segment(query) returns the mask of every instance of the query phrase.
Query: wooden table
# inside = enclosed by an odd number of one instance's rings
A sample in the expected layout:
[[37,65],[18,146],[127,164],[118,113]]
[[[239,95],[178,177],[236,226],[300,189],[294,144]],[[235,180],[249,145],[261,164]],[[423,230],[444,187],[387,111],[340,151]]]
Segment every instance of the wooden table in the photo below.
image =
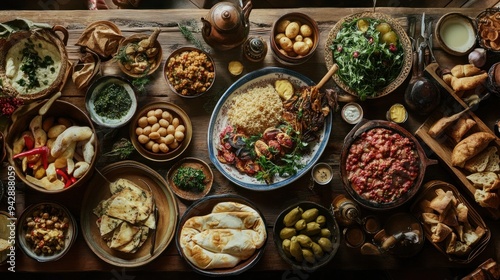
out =
[[[309,177],[305,176],[287,187],[263,193],[246,190],[231,183],[214,168],[215,184],[210,194],[233,193],[253,200],[264,214],[268,224],[269,236],[263,257],[250,271],[286,271],[294,273],[278,254],[273,242],[272,229],[276,217],[282,209],[295,202],[303,200],[314,201],[328,207],[334,196],[344,192],[339,173],[339,158],[344,136],[354,127],[344,122],[336,111],[328,145],[320,161],[329,163],[336,170],[332,184],[324,187],[316,187],[313,192],[307,188]],[[0,22],[20,17],[35,21],[61,25],[67,28],[70,34],[67,46],[70,60],[74,62],[79,58],[79,49],[75,43],[84,28],[96,20],[110,20],[117,24],[126,36],[136,33],[150,33],[153,27],[160,27],[162,32],[159,37],[165,57],[180,46],[191,45],[181,34],[176,26],[179,21],[193,19],[197,21],[206,14],[207,10],[113,10],[109,11],[0,11]],[[209,162],[206,140],[207,128],[213,105],[222,92],[239,78],[230,76],[226,68],[230,60],[241,60],[245,66],[244,74],[268,66],[280,66],[269,51],[263,63],[251,63],[244,59],[239,48],[225,52],[211,51],[217,66],[217,79],[210,93],[197,99],[181,99],[171,92],[159,69],[152,77],[152,82],[139,98],[139,106],[154,100],[172,102],[182,107],[191,118],[194,128],[193,140],[183,156],[195,156]],[[490,257],[500,260],[500,224],[484,217],[493,234],[489,246],[475,261],[466,265],[451,263],[427,242],[422,251],[410,259],[400,259],[389,256],[380,257],[364,256],[356,249],[349,248],[342,242],[337,254],[324,270],[406,269],[467,268],[471,271],[480,263]],[[30,259],[18,249],[16,257],[17,271],[36,272],[108,271],[115,269],[93,254],[80,233],[76,242],[67,255],[59,261],[51,263],[39,263]],[[288,68],[304,74],[318,82],[327,71],[324,61],[324,45],[329,31],[341,17],[367,10],[363,8],[309,8],[292,10],[311,15],[318,22],[321,34],[320,45],[311,60],[302,65]],[[40,200],[54,200],[65,204],[78,218],[84,189],[71,190],[60,195],[47,196],[22,187],[18,180],[17,212],[23,211],[24,206]],[[190,272],[191,268],[179,255],[173,241],[164,253],[152,262],[138,270],[151,271]],[[385,113],[392,103],[403,102],[403,93],[409,79],[397,91],[385,97],[361,103],[367,119],[385,119]],[[251,26],[250,34],[263,36],[268,41],[271,24],[286,11],[282,10],[261,9],[252,11],[250,16]],[[420,17],[422,12],[436,21],[442,15],[453,10],[447,9],[380,8],[376,10],[392,15],[406,28],[408,15]],[[499,97],[493,97],[475,113],[492,128],[500,102]],[[84,109],[85,92],[76,88],[69,79],[63,91],[63,99],[68,100]],[[428,168],[425,180],[442,179],[461,186],[440,164]],[[448,56],[436,46],[435,53],[438,60],[444,67],[466,61]],[[164,175],[172,163],[157,164],[144,159],[135,154],[132,159],[145,163]],[[426,118],[410,114],[409,120],[402,126],[413,133]],[[121,74],[113,60],[103,63],[103,75]],[[478,9],[457,9],[456,11],[474,17],[482,11]],[[190,203],[178,199],[181,216]],[[116,137],[127,134],[127,128],[122,128]],[[325,87],[335,87],[331,79]],[[390,213],[377,213],[382,219]],[[408,211],[407,205],[397,211]],[[99,167],[108,163],[101,159]],[[473,205],[477,206],[473,200],[468,197]],[[363,209],[363,214],[370,213]],[[482,213],[480,207],[475,208]],[[197,37],[202,40],[198,32]]]

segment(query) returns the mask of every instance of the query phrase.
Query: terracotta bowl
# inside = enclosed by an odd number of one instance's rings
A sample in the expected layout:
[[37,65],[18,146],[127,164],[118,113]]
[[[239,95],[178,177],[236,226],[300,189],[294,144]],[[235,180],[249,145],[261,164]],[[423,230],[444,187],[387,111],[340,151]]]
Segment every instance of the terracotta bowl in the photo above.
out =
[[[48,190],[32,183],[26,179],[26,173],[23,172],[21,160],[13,159],[13,147],[14,143],[23,132],[29,130],[29,125],[32,119],[39,114],[39,109],[48,101],[44,100],[39,102],[31,103],[19,108],[13,114],[5,139],[8,159],[9,163],[14,167],[16,175],[21,181],[30,187],[38,191],[46,193],[58,193],[82,186],[92,176],[95,164],[97,160],[98,152],[98,141],[96,136],[93,144],[95,152],[91,161],[88,169],[85,174],[69,187],[58,190]],[[90,119],[87,114],[75,105],[69,102],[61,100],[56,100],[50,107],[43,119],[53,117],[56,119],[60,117],[72,120],[75,125],[90,127],[95,136],[96,131]]]
[[[145,76],[150,75],[156,71],[160,66],[163,57],[162,48],[160,43],[157,39],[154,43],[154,48],[157,48],[158,50],[157,54],[153,58],[154,64],[150,67],[146,68],[146,70],[142,72],[135,72],[132,66],[128,63],[124,63],[118,59],[118,64],[123,73],[131,77],[135,78],[139,78]],[[136,44],[140,42],[140,41],[149,37],[149,35],[145,34],[135,34],[123,40],[118,48],[117,56],[115,54],[115,59],[121,52],[125,52],[128,45],[132,44]]]
[[[213,173],[209,165],[204,161],[200,159],[192,157],[186,157],[176,162],[173,166],[168,172],[166,176],[167,181],[169,186],[175,194],[179,197],[183,199],[194,201],[202,198],[206,196],[210,191],[213,183]],[[174,183],[174,178],[177,171],[182,167],[190,167],[202,171],[205,176],[204,187],[203,191],[198,192],[194,191],[186,190]]]
[[[216,65],[212,57],[204,51],[193,47],[181,47],[170,54],[165,63],[164,68],[164,76],[171,90],[177,95],[184,98],[193,98],[198,97],[207,93],[215,82],[216,74]],[[200,80],[195,77],[191,78],[185,78],[183,74],[179,74],[181,69],[185,69],[190,66],[191,60],[183,59],[184,63],[181,66],[179,62],[175,62],[175,59],[180,57],[181,55],[186,56],[190,54],[196,54],[207,57],[201,63],[207,73],[203,74],[203,78]],[[209,85],[199,87],[194,86],[194,84],[199,82],[205,83]],[[211,79],[207,75],[214,75]]]
[[[416,138],[409,132],[397,124],[392,122],[380,120],[374,121],[368,121],[364,120],[357,125],[349,132],[345,138],[341,153],[340,166],[340,171],[345,191],[358,203],[365,208],[373,210],[387,210],[396,208],[401,206],[407,202],[417,193],[420,188],[424,178],[426,167],[432,164],[437,164],[437,161],[428,159],[423,149]],[[377,201],[366,198],[360,194],[353,188],[348,176],[348,172],[346,168],[347,163],[347,159],[349,155],[351,146],[356,142],[363,133],[378,128],[384,128],[395,133],[399,134],[403,137],[407,138],[414,143],[414,149],[418,157],[418,174],[410,188],[405,193],[391,201],[382,203]]]
[[[476,29],[472,19],[460,13],[456,13],[448,13],[442,16],[438,21],[435,28],[435,33],[437,41],[438,41],[443,49],[449,54],[457,56],[462,56],[466,55],[473,50],[476,44]],[[451,29],[458,29],[460,34],[456,34],[452,37],[459,35],[464,35],[464,40],[451,39],[449,35]]]
[[[163,162],[171,161],[181,155],[189,146],[193,133],[191,120],[185,111],[175,104],[167,102],[154,102],[144,106],[136,112],[129,125],[129,133],[131,141],[136,150],[144,157],[152,161]],[[137,131],[139,125],[139,121],[142,117],[147,116],[148,112],[152,110],[156,110],[160,109],[163,111],[167,111],[171,114],[173,118],[177,118],[180,120],[180,124],[184,125],[185,129],[184,133],[184,137],[181,142],[178,142],[178,147],[173,147],[168,144],[169,148],[167,152],[160,151],[156,152],[152,149],[147,149],[147,143],[141,143]],[[160,143],[160,138],[154,143]]]
[[[29,206],[22,214],[18,222],[17,231],[17,242],[26,255],[40,262],[47,262],[59,260],[61,258],[68,252],[76,239],[78,231],[78,228],[76,220],[66,207],[56,203],[48,202],[44,202]],[[29,230],[26,219],[30,217],[35,220],[35,217],[41,217],[35,213],[42,210],[40,209],[47,209],[47,206],[57,212],[55,213],[60,213],[69,220],[68,226],[64,238],[64,246],[62,250],[53,254],[38,254],[34,252],[33,244],[29,243],[25,237]]]
[[[319,43],[320,37],[320,31],[317,22],[309,16],[302,13],[295,12],[291,13],[288,13],[280,17],[273,23],[272,30],[270,37],[270,45],[274,56],[277,61],[285,65],[299,65],[304,63],[310,59],[314,54]],[[298,54],[293,51],[287,51],[283,49],[276,37],[278,34],[283,33],[280,29],[280,25],[285,22],[283,21],[298,22],[302,25],[306,25],[310,27],[312,34],[306,37],[299,32],[299,33],[303,38],[308,37],[312,40],[312,46],[309,47],[309,51],[305,54]],[[295,38],[291,38],[291,42],[299,41]]]
[[[340,245],[340,233],[338,225],[331,212],[323,206],[313,202],[308,201],[304,201],[289,206],[280,213],[275,221],[273,230],[274,242],[280,256],[290,265],[295,269],[307,271],[313,271],[325,265],[331,261],[335,255]],[[332,245],[332,252],[325,252],[321,258],[316,258],[315,264],[304,261],[298,261],[283,250],[283,241],[280,235],[281,230],[286,227],[283,222],[284,218],[290,211],[299,206],[304,211],[314,208],[318,209],[320,215],[324,216],[326,219],[326,224],[321,228],[326,228],[331,232],[331,236],[327,237],[330,241]],[[313,241],[321,236],[317,234],[310,237]]]

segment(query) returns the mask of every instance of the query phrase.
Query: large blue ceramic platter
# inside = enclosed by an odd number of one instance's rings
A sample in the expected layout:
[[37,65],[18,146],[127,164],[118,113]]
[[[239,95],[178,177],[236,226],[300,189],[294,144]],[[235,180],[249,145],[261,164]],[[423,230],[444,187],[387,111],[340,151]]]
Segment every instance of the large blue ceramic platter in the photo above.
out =
[[279,79],[288,79],[293,85],[296,90],[305,86],[314,86],[315,84],[311,79],[297,72],[283,68],[273,67],[268,67],[247,74],[239,79],[232,85],[225,92],[218,102],[212,114],[208,130],[207,139],[209,155],[210,159],[218,170],[229,180],[235,184],[244,188],[257,191],[268,191],[283,187],[293,182],[306,173],[317,162],[324,150],[327,144],[331,129],[332,121],[332,113],[329,113],[325,121],[324,128],[319,133],[319,140],[310,143],[310,150],[302,156],[301,163],[304,167],[291,176],[285,177],[275,176],[271,184],[269,184],[254,177],[245,174],[239,171],[232,165],[222,163],[217,159],[218,149],[221,145],[219,136],[223,129],[230,125],[227,115],[232,97],[242,94],[256,87],[262,87],[268,84],[274,85],[274,82]]

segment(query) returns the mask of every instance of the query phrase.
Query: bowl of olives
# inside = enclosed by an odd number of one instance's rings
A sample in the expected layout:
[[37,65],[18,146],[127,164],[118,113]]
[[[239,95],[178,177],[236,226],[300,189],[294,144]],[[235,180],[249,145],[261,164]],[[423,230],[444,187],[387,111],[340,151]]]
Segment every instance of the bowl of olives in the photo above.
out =
[[330,211],[324,207],[314,202],[304,201],[292,205],[288,207],[280,213],[275,222],[273,231],[275,244],[281,257],[294,268],[308,271],[317,269],[326,264],[333,258],[337,251],[340,243],[340,234],[338,225]]

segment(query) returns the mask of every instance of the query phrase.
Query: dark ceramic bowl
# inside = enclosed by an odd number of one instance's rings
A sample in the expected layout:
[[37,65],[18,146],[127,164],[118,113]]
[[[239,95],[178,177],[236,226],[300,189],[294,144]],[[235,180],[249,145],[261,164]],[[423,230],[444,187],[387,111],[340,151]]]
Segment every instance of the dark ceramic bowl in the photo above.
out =
[[[273,230],[274,242],[280,256],[290,265],[295,269],[306,271],[313,271],[329,263],[336,253],[340,245],[340,233],[338,225],[332,213],[324,207],[316,203],[307,201],[303,201],[292,205],[288,207],[279,214],[275,222]],[[293,209],[299,207],[304,211],[309,209],[316,208],[319,210],[319,215],[323,215],[326,219],[326,223],[324,227],[329,229],[331,233],[330,239],[333,248],[331,252],[324,252],[324,254],[321,258],[317,259],[315,263],[309,263],[305,261],[299,262],[285,252],[282,245],[283,240],[280,237],[280,232],[285,226],[283,222],[284,217]],[[315,235],[310,238],[314,240]]]
[[[364,120],[352,129],[345,138],[341,154],[340,167],[340,171],[343,182],[344,188],[351,197],[358,203],[363,206],[372,210],[387,210],[396,208],[408,202],[418,191],[424,178],[426,167],[432,164],[436,164],[437,160],[429,160],[426,156],[424,151],[414,136],[409,132],[395,123],[381,120],[371,121]],[[370,200],[364,197],[354,190],[348,178],[348,172],[346,169],[346,163],[351,147],[354,143],[362,134],[376,128],[384,128],[399,134],[414,143],[414,149],[418,156],[418,174],[410,188],[405,193],[391,201],[386,203],[381,203],[374,200]]]

